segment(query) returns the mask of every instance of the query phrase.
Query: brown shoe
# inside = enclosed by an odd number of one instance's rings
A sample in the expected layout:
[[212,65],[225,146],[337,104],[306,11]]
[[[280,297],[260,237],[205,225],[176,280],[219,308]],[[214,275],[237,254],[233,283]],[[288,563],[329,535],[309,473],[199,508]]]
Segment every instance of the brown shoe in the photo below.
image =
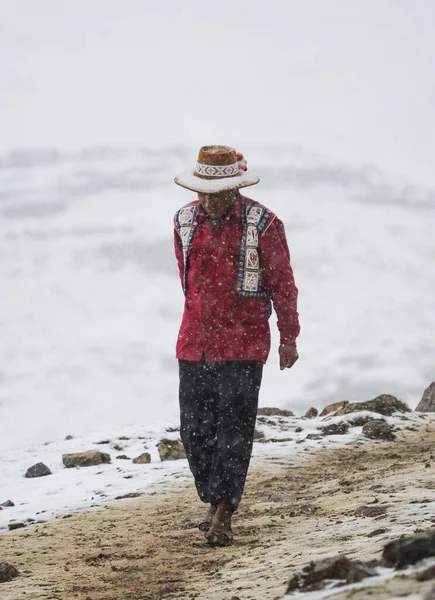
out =
[[210,546],[217,547],[231,546],[233,540],[233,536],[231,527],[232,509],[231,504],[227,501],[222,501],[218,506],[212,520],[211,525],[206,535],[206,541]]

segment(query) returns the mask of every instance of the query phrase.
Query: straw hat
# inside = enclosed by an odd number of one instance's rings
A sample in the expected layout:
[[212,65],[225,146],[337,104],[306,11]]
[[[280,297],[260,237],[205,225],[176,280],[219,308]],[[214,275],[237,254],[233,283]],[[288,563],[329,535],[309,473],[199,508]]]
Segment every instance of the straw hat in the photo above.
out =
[[189,170],[175,177],[175,183],[190,190],[202,193],[216,193],[228,190],[237,189],[257,184],[260,180],[257,176],[247,173],[246,161],[242,154],[238,154],[233,148],[226,146],[216,145],[200,147],[196,167],[194,171]]

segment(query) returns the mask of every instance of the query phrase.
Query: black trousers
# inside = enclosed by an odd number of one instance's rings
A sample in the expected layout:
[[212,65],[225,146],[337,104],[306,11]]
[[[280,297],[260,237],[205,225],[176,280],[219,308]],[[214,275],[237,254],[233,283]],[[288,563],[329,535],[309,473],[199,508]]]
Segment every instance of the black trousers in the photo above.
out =
[[180,433],[198,493],[202,501],[217,506],[221,500],[230,500],[233,510],[237,509],[242,496],[251,455],[263,364],[257,361],[198,362],[179,360],[180,380],[180,402],[181,424]]

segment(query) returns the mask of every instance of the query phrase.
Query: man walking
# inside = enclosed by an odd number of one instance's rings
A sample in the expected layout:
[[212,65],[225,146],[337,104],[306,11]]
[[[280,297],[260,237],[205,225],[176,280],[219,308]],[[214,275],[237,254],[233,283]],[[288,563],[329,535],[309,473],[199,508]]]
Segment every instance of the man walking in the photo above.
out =
[[280,334],[279,356],[281,369],[291,368],[298,358],[296,339],[299,333],[297,295],[283,223],[266,207],[242,195],[239,189],[257,184],[259,178],[247,172],[246,161],[229,146],[205,146],[200,149],[195,170],[184,173],[174,179],[177,184],[197,193],[198,199],[181,208],[175,215],[175,251],[185,298],[184,314],[178,338],[176,354],[179,361],[180,387],[181,436],[200,499],[209,505],[209,510],[199,528],[206,533],[206,541],[213,546],[224,546],[232,543],[231,518],[241,499],[250,460],[263,365],[267,360],[270,349],[270,332],[268,320],[273,302]]

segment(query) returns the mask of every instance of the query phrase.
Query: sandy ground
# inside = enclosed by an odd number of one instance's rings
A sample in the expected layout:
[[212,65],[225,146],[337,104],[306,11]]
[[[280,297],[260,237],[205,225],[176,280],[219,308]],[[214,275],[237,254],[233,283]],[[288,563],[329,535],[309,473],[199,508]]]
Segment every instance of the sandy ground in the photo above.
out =
[[[361,439],[349,446],[305,455],[303,459],[272,458],[250,472],[243,504],[234,519],[235,544],[230,548],[214,549],[206,547],[196,525],[203,512],[192,485],[152,497],[120,501],[104,508],[57,519],[0,536],[0,560],[9,562],[21,570],[22,576],[12,582],[0,584],[1,600],[150,600],[165,599],[230,600],[235,596],[243,600],[269,600],[282,598],[291,575],[311,560],[341,552],[352,558],[370,559],[379,557],[384,544],[402,534],[432,527],[435,520],[429,502],[435,501],[435,424],[409,427],[405,427],[396,442],[382,443]],[[371,597],[381,600],[401,592],[430,589],[431,583],[417,584],[414,578],[400,578],[372,589],[354,593],[338,592],[334,598],[358,600]],[[361,504],[385,508],[385,513],[374,517],[355,517],[354,512]]]

